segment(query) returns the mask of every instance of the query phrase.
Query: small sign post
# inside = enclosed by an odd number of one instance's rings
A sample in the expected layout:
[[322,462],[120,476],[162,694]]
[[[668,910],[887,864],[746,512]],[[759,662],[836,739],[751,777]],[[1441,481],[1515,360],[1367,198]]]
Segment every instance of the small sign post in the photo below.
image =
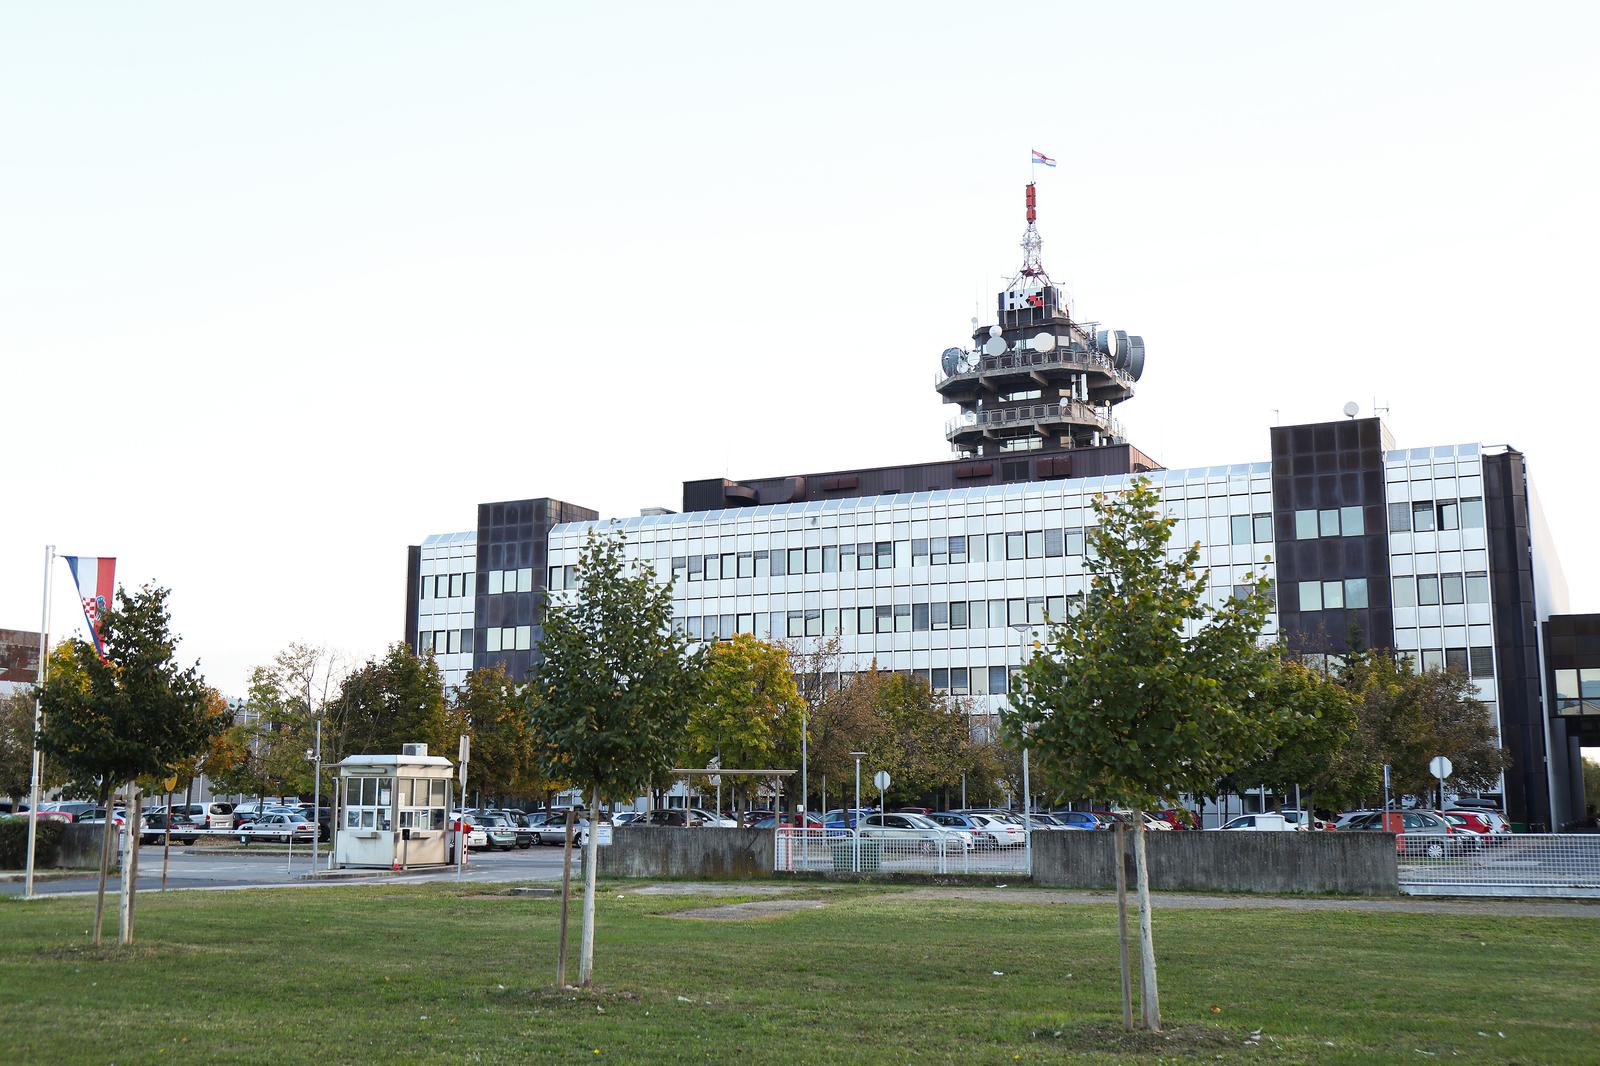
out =
[[1430,773],[1438,780],[1439,798],[1439,810],[1443,810],[1445,802],[1443,792],[1445,779],[1451,776],[1453,772],[1453,764],[1449,758],[1441,755],[1431,759],[1429,765]]
[[887,771],[881,770],[875,773],[873,778],[874,784],[880,792],[880,816],[886,813],[886,806],[884,795],[891,782],[891,776]]
[[463,734],[459,736],[458,757],[458,776],[462,811],[456,814],[455,823],[457,838],[456,856],[457,860],[457,880],[461,880],[465,853],[467,847],[464,810],[466,795],[466,783],[471,741],[470,735]]

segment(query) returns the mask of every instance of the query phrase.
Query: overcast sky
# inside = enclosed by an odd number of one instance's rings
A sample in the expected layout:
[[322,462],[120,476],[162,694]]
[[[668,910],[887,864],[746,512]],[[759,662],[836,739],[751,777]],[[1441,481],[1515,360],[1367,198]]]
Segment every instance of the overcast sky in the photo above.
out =
[[[360,658],[403,636],[406,548],[430,533],[474,528],[477,502],[548,495],[619,515],[680,504],[683,479],[760,476],[944,458],[944,409],[932,387],[938,357],[1016,269],[1030,147],[1061,161],[1039,177],[1044,261],[1083,317],[1144,335],[1150,355],[1138,396],[1118,410],[1133,442],[1169,467],[1266,459],[1270,424],[1336,418],[1346,400],[1382,407],[1400,446],[1476,441],[1522,448],[1562,550],[1575,610],[1600,610],[1595,473],[1597,224],[1597,8],[1591,4],[1052,4],[1025,6],[910,4],[218,4],[8,4],[0,18],[0,437],[6,464],[0,543],[0,627],[38,627],[43,549],[118,556],[120,580],[168,584],[183,648],[227,694],[290,640],[328,644]],[[57,565],[54,633],[82,631],[65,565]]]

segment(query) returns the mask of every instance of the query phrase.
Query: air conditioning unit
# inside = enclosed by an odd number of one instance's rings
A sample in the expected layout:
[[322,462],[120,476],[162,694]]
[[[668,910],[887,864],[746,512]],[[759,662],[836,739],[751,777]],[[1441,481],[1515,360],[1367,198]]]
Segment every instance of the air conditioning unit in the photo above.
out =
[[428,755],[428,745],[425,743],[407,743],[402,746],[402,755],[409,757],[424,757]]

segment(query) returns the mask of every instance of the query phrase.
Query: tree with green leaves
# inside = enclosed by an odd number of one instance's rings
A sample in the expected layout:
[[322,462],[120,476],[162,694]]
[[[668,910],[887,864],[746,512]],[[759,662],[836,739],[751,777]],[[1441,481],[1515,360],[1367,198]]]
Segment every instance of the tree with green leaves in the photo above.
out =
[[502,664],[471,671],[455,692],[455,709],[463,717],[472,737],[471,770],[478,787],[484,794],[502,798],[537,795],[545,790],[547,779],[542,772],[534,734],[527,711],[527,700],[521,686],[509,677]]
[[1234,771],[1233,778],[1242,787],[1262,785],[1283,797],[1298,786],[1302,791],[1304,806],[1311,809],[1317,796],[1337,805],[1354,798],[1373,777],[1373,767],[1343,757],[1351,748],[1357,729],[1356,701],[1340,683],[1293,657],[1277,654],[1267,656],[1261,699],[1276,711],[1276,728],[1271,742],[1258,758]]
[[338,750],[344,755],[368,753],[399,753],[405,743],[427,743],[433,753],[454,751],[458,736],[465,731],[464,717],[446,701],[442,674],[433,655],[420,656],[403,642],[394,642],[381,658],[371,659],[348,674],[341,682],[337,698],[330,703],[329,712],[337,722]]
[[1378,753],[1377,765],[1391,765],[1393,795],[1430,796],[1437,783],[1427,768],[1433,756],[1446,755],[1454,765],[1451,786],[1461,791],[1497,789],[1503,771],[1509,764],[1508,753],[1501,747],[1493,718],[1485,704],[1476,698],[1471,678],[1457,669],[1415,672],[1412,660],[1382,649],[1351,654],[1340,680],[1358,699],[1359,729],[1367,743]]
[[1162,514],[1160,497],[1147,478],[1137,478],[1119,495],[1094,499],[1095,523],[1085,561],[1090,584],[1082,609],[1053,622],[1022,668],[1002,729],[1010,745],[1031,749],[1035,780],[1060,798],[1095,796],[1132,808],[1139,915],[1142,1019],[1147,1029],[1159,1030],[1160,1020],[1142,811],[1158,809],[1181,794],[1203,794],[1228,773],[1260,757],[1274,740],[1274,718],[1262,700],[1270,655],[1258,646],[1269,608],[1267,580],[1254,580],[1247,595],[1214,602],[1208,595],[1208,573],[1199,568],[1199,545],[1168,551],[1175,520]]
[[[16,802],[30,795],[36,697],[34,687],[20,687],[0,697],[0,794]],[[52,760],[45,760],[42,768],[41,793],[64,784],[65,780]]]
[[[119,587],[115,604],[100,621],[104,660],[91,643],[72,638],[57,647],[42,695],[45,719],[38,745],[75,779],[93,783],[100,804],[107,807],[114,789],[141,777],[168,776],[179,763],[200,753],[227,724],[210,713],[209,691],[195,666],[180,668],[175,659],[176,636],[171,632],[167,589],[146,585],[131,594]],[[100,944],[113,822],[108,816],[104,832],[93,936],[94,944]],[[131,942],[131,928],[124,931],[124,942]]]
[[[547,771],[580,786],[589,800],[592,827],[597,826],[602,800],[639,795],[666,775],[684,744],[689,714],[702,689],[702,656],[674,626],[669,586],[658,585],[652,568],[626,560],[622,536],[589,534],[575,568],[575,590],[551,597],[545,608],[539,664],[530,686],[529,715],[539,750],[552,762]],[[585,877],[579,983],[592,984],[594,916],[598,832],[589,832],[585,847]]]
[[[722,767],[730,769],[768,769],[799,762],[803,705],[786,648],[744,634],[713,644],[705,657],[703,692],[690,714],[686,729],[685,765]],[[736,796],[748,797],[752,779],[735,779]]]
[[879,723],[865,747],[869,767],[890,772],[893,790],[905,796],[920,797],[957,783],[969,764],[972,744],[969,724],[965,709],[957,698],[933,692],[927,681],[918,676],[873,670],[855,676],[851,684],[864,687]]

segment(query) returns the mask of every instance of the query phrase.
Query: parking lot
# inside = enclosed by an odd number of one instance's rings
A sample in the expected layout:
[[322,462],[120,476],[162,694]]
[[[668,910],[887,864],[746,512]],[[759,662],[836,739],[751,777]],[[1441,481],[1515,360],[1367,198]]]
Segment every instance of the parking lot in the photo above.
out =
[[[300,886],[317,883],[306,878],[311,868],[309,847],[297,847],[291,857],[282,847],[272,850],[236,847],[228,848],[172,848],[167,887],[211,890]],[[557,847],[539,847],[501,852],[473,851],[462,879],[476,881],[555,880],[561,877],[562,849]],[[61,895],[96,891],[97,880],[93,872],[58,879],[55,872],[50,872],[52,879],[35,881],[35,895]],[[146,845],[139,853],[139,890],[159,889],[161,885],[162,847]],[[456,879],[454,867],[444,870],[412,871],[398,874],[374,870],[378,880],[394,883],[414,883]],[[0,882],[0,894],[22,895],[22,881]],[[121,878],[114,870],[107,889],[116,889]],[[327,850],[321,849],[319,867],[327,869]],[[372,883],[372,879],[362,879],[354,883]]]

